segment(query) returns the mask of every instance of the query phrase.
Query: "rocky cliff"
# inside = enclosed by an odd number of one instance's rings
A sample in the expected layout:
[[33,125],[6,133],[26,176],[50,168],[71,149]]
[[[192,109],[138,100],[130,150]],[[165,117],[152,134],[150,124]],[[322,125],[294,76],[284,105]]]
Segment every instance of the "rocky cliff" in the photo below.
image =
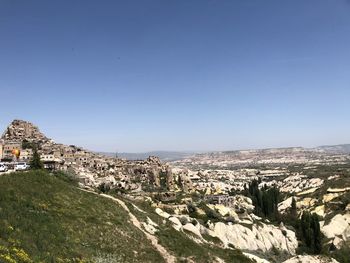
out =
[[29,122],[21,120],[14,120],[6,129],[1,138],[2,140],[7,141],[18,141],[20,142],[24,140],[30,141],[34,141],[40,143],[44,143],[50,140],[42,133],[40,131],[38,127]]

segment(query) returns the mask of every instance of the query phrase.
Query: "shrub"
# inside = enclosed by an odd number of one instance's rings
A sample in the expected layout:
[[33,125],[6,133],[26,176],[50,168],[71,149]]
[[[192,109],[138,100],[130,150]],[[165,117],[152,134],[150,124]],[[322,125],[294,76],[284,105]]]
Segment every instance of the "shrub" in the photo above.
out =
[[188,213],[191,214],[196,213],[197,209],[195,205],[191,203],[190,202],[187,206]]
[[111,190],[109,184],[103,183],[101,183],[97,188],[99,192],[106,193],[107,193]]
[[187,217],[182,217],[179,219],[182,225],[186,225],[189,221],[188,221]]

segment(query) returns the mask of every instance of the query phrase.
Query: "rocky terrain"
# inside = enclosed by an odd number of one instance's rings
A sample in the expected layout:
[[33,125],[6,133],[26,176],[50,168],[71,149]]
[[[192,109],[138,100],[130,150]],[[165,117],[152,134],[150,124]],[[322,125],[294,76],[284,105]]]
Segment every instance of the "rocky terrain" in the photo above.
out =
[[[277,149],[243,151],[201,154],[171,163],[180,169],[187,168],[193,183],[193,188],[207,195],[232,195],[237,196],[238,193],[244,193],[247,186],[253,180],[259,180],[259,189],[272,188],[277,188],[280,193],[278,208],[279,213],[282,218],[289,213],[294,199],[297,214],[300,218],[305,211],[316,214],[320,221],[320,227],[323,237],[323,253],[334,256],[341,262],[348,262],[349,258],[344,251],[349,249],[350,240],[349,235],[350,223],[349,219],[350,213],[350,156],[346,150],[346,146],[329,146],[310,149],[297,148]],[[234,219],[235,225],[224,225],[222,230],[216,234],[224,243],[229,242],[231,234],[233,239],[232,243],[241,249],[254,248],[255,251],[268,251],[263,229],[265,225],[257,231],[254,227],[255,222],[261,224],[264,220],[254,218],[254,214],[250,214],[250,218],[245,217],[244,222],[253,226],[246,229],[236,211],[236,213],[227,213]],[[286,251],[291,255],[300,252],[300,239],[295,230],[290,233],[285,230],[283,236],[286,240],[278,239],[279,245],[284,243],[285,247],[273,245],[277,249]],[[290,259],[285,262],[337,262],[326,257],[298,256]],[[212,207],[222,215],[228,211],[226,206],[216,205]],[[237,207],[234,201],[230,207]],[[337,256],[338,253],[343,253],[343,256]],[[268,233],[274,233],[271,228]],[[278,238],[278,233],[272,235]],[[264,261],[269,259],[263,256]],[[293,229],[286,225],[287,229]],[[258,232],[264,236],[259,236]]]
[[[9,157],[16,161],[23,155],[37,151],[46,169],[51,171],[44,176],[54,176],[65,182],[77,183],[73,188],[88,193],[101,200],[111,200],[129,216],[123,222],[138,231],[152,251],[152,257],[159,257],[165,262],[262,262],[266,263],[323,262],[348,262],[350,238],[350,156],[343,147],[306,149],[296,148],[256,150],[201,154],[164,164],[158,157],[151,156],[143,160],[127,160],[95,153],[74,145],[59,144],[48,138],[29,122],[14,120],[5,131],[1,139],[2,149],[20,147],[21,156],[3,156],[10,164]],[[109,262],[131,262],[126,259],[113,259],[114,253],[109,249]],[[0,178],[7,184],[11,177],[11,173]],[[6,207],[2,200],[12,200],[10,196],[0,200],[0,208]],[[123,230],[122,236],[130,237],[130,230]],[[38,252],[29,247],[23,246],[29,251],[33,251],[31,256]],[[57,209],[55,201],[50,200],[53,210]],[[46,201],[40,201],[35,207],[41,207]],[[96,257],[93,252],[88,251],[90,258]],[[28,176],[26,183],[30,185],[31,180]],[[131,253],[142,253],[136,249]],[[14,178],[21,178],[19,172]],[[130,250],[124,252],[129,256]],[[88,204],[80,203],[84,207]],[[308,233],[304,231],[306,225]]]
[[216,169],[223,169],[242,168],[266,165],[283,165],[294,164],[292,165],[301,164],[315,165],[326,164],[342,164],[347,163],[350,159],[347,145],[343,145],[341,146],[326,146],[308,149],[300,147],[290,148],[263,149],[259,150],[244,150],[238,151],[218,152],[198,154],[173,162],[174,165],[205,169],[205,168]]

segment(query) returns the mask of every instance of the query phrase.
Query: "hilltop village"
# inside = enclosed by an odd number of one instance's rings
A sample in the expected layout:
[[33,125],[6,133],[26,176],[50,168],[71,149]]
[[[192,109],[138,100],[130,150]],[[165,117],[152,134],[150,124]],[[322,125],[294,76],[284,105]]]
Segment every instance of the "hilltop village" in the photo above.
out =
[[[33,154],[33,149],[35,146],[46,169],[66,171],[74,174],[78,179],[82,186],[89,187],[96,187],[102,184],[112,187],[117,187],[124,190],[141,190],[141,184],[157,188],[161,187],[161,181],[164,176],[164,183],[162,187],[169,190],[175,190],[175,185],[171,168],[167,165],[161,162],[158,157],[151,156],[145,160],[141,160],[131,161],[107,156],[89,151],[74,145],[67,145],[56,143],[41,133],[37,127],[28,122],[20,120],[14,120],[7,128],[1,138],[0,149],[0,160],[10,165],[14,162],[29,162]],[[185,173],[180,173],[180,180],[187,191],[191,186],[190,182]],[[19,150],[19,157],[15,156],[14,150]],[[140,180],[136,184],[135,176]]]

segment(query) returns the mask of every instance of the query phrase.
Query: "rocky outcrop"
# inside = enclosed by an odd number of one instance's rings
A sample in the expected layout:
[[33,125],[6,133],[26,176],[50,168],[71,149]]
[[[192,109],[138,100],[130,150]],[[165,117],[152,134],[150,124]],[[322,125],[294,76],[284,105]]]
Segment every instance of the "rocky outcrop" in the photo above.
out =
[[166,182],[168,190],[174,190],[176,189],[176,185],[173,174],[171,167],[168,166],[166,169]]
[[301,255],[299,255],[285,261],[282,263],[340,263],[336,260],[328,257],[320,256]]
[[49,141],[49,139],[43,134],[39,131],[38,127],[34,126],[32,123],[20,120],[14,120],[7,128],[3,134],[1,138],[2,139],[6,141],[13,141],[22,142],[23,140],[39,142],[43,143]]
[[249,228],[239,224],[225,224],[221,222],[217,222],[209,229],[213,231],[208,233],[219,238],[226,246],[230,244],[234,246],[239,249],[250,251],[254,251],[259,250],[266,252],[272,249],[273,247],[277,249],[282,251],[286,251],[291,254],[295,254],[296,249],[298,246],[298,242],[295,233],[292,231],[287,229],[283,226],[278,227],[261,223],[252,225],[251,228]]
[[290,197],[286,199],[278,204],[278,211],[283,214],[287,212],[291,207],[293,198],[294,198],[296,202],[299,199],[296,197],[292,197],[294,196]]
[[177,180],[178,185],[181,189],[182,190],[186,193],[192,191],[193,187],[193,185],[189,175],[189,171],[186,169],[182,169],[180,170],[176,170]]
[[260,263],[270,263],[269,261],[261,258],[255,255],[249,253],[243,252],[244,255],[250,259],[254,260],[253,261],[253,262]]
[[[295,233],[293,231],[286,229],[282,223],[279,227],[272,225],[265,224],[260,222],[256,223],[251,223],[250,227],[240,224],[231,224],[233,223],[226,224],[222,222],[214,223],[208,222],[207,226],[201,225],[197,220],[184,215],[178,216],[169,214],[165,212],[160,208],[156,208],[155,212],[162,217],[170,221],[175,229],[179,231],[185,231],[190,232],[201,240],[203,241],[203,236],[206,235],[219,238],[225,247],[233,246],[237,249],[240,249],[246,251],[260,251],[267,252],[274,248],[292,255],[294,255],[298,244]],[[192,224],[194,220],[196,223]]]
[[329,194],[325,194],[323,197],[323,203],[327,203],[340,196],[341,196],[341,193],[327,193]]
[[[324,180],[323,180],[319,178],[308,178],[307,176],[299,174],[295,174],[297,175],[293,175],[286,178],[281,182],[280,181],[277,185],[279,186],[281,192],[298,193],[303,191],[307,189],[311,189],[310,192],[314,191],[323,184]],[[308,193],[307,191],[305,194]]]
[[350,187],[347,187],[343,188],[328,188],[327,191],[329,193],[340,193],[348,191],[350,191]]
[[335,238],[336,236],[341,237],[344,241],[348,240],[349,237],[347,233],[350,231],[350,214],[348,213],[343,215],[339,214],[333,217],[329,223],[325,225],[321,228],[322,233],[328,238]]
[[168,219],[171,215],[159,208],[156,208],[155,211],[158,215],[166,219]]

